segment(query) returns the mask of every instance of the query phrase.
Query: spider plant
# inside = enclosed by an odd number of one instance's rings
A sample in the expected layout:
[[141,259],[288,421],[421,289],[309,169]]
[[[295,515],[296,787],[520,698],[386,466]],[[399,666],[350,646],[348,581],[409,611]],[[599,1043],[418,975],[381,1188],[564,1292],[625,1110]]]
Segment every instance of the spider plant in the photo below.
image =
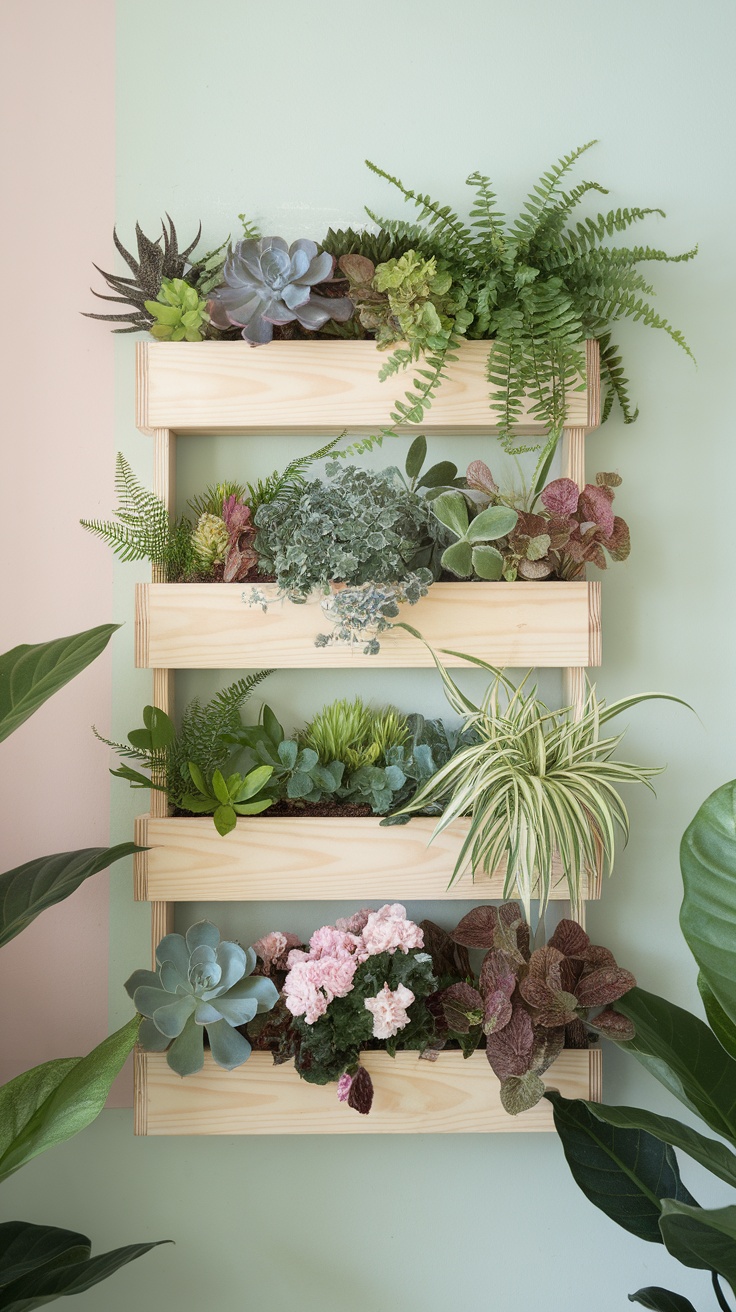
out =
[[432,839],[462,816],[471,820],[450,884],[468,867],[489,874],[506,859],[504,900],[516,893],[522,900],[528,920],[532,896],[539,898],[541,918],[550,894],[554,855],[558,856],[574,910],[580,907],[583,875],[593,875],[601,858],[610,873],[613,866],[616,828],[628,839],[629,818],[617,786],[641,782],[653,791],[650,781],[663,767],[642,766],[611,759],[624,734],[602,737],[603,726],[620,713],[650,698],[679,699],[654,692],[621,699],[607,706],[589,682],[580,715],[571,707],[552,711],[537,695],[537,685],[530,685],[531,670],[516,687],[499,669],[463,653],[445,652],[487,670],[492,678],[479,706],[462,692],[433,651],[449,704],[463,719],[462,730],[472,736],[472,741],[453,755],[396,815],[407,815],[439,802],[444,808]]

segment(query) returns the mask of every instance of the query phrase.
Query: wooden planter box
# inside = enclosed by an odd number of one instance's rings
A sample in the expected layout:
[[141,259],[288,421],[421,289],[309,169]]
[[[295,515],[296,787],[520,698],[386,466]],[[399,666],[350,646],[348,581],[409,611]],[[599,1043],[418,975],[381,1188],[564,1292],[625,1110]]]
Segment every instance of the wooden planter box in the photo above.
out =
[[[337,1101],[335,1083],[318,1087],[300,1079],[291,1063],[274,1067],[270,1053],[254,1053],[242,1067],[230,1073],[216,1066],[207,1052],[202,1072],[182,1080],[167,1065],[165,1055],[137,1052],[135,1059],[135,1131],[136,1135],[466,1133],[552,1131],[552,1108],[546,1100],[517,1117],[510,1117],[501,1106],[498,1083],[482,1051],[465,1060],[459,1050],[441,1054],[435,1062],[420,1060],[416,1052],[399,1052],[394,1059],[384,1052],[365,1053],[361,1060],[372,1076],[376,1096],[370,1114],[361,1115]],[[567,1097],[601,1100],[601,1051],[564,1051],[545,1076],[545,1083]]]
[[[210,817],[141,817],[136,820],[135,842],[151,849],[134,857],[135,899],[155,902],[353,900],[363,903],[378,901],[491,901],[502,897],[503,875],[499,871],[491,878],[466,874],[447,888],[469,822],[460,820],[428,846],[436,821],[430,817],[416,817],[404,826],[381,827],[378,817],[240,817],[235,830],[223,838],[218,834]],[[568,900],[567,883],[560,872],[550,896],[556,900]],[[600,897],[600,874],[582,893],[587,899]]]
[[[381,383],[377,373],[386,356],[372,341],[314,341],[276,342],[254,349],[244,342],[137,343],[137,426],[143,431],[167,430],[172,433],[257,435],[266,431],[329,435],[347,430],[378,430],[391,424],[390,411],[411,385],[416,370],[410,369]],[[409,424],[409,430],[431,434],[492,433],[495,426],[488,400],[493,391],[486,377],[488,341],[463,342],[419,428]],[[586,352],[588,383],[569,393],[566,427],[592,429],[599,423],[598,343],[589,341]],[[538,421],[522,417],[519,435],[542,437],[546,428]]]
[[[318,601],[296,604],[279,598],[277,584],[151,584],[137,584],[135,616],[135,666],[147,668],[371,668],[432,666],[432,655],[416,638],[399,628],[380,635],[380,651],[374,655],[363,655],[363,646],[338,643],[325,647],[314,646],[317,635],[334,631]],[[415,606],[402,605],[400,618],[418,630],[435,650],[445,647],[503,666],[586,667],[601,664],[600,582],[436,583]],[[463,665],[456,656],[441,657],[448,666]],[[269,603],[265,612],[257,599],[264,595]]]

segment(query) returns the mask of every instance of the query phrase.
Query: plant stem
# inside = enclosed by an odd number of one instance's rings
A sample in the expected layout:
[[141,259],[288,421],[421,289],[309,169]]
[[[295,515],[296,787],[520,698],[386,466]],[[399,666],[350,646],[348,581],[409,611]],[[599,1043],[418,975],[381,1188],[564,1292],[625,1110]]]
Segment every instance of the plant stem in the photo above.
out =
[[712,1271],[712,1281],[713,1287],[719,1307],[724,1312],[733,1312],[730,1306],[726,1299],[721,1287],[718,1275],[715,1271]]

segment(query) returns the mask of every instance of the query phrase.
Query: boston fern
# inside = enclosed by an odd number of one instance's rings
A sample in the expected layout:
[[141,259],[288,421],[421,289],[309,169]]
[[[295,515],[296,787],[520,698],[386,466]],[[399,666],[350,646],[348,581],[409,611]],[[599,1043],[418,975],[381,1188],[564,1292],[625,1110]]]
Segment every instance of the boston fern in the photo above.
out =
[[[543,174],[529,194],[517,218],[510,224],[500,211],[489,178],[475,171],[467,180],[475,195],[468,226],[451,208],[408,188],[398,179],[366,160],[369,168],[394,186],[421,211],[416,224],[370,216],[402,251],[414,250],[451,278],[451,297],[455,308],[429,343],[406,403],[398,402],[391,416],[395,423],[420,422],[462,338],[493,339],[488,359],[488,381],[498,391],[491,401],[504,445],[510,450],[527,395],[530,415],[550,428],[555,441],[564,421],[569,391],[578,386],[584,363],[582,345],[588,337],[600,341],[605,420],[616,398],[628,423],[636,419],[619,350],[611,339],[610,324],[627,317],[664,330],[691,356],[684,337],[653,309],[648,299],[655,293],[637,266],[648,261],[682,262],[693,258],[695,249],[673,256],[650,246],[610,247],[605,241],[661,209],[618,209],[573,223],[570,217],[587,192],[607,193],[600,183],[585,181],[563,191],[564,179],[579,157],[595,143],[591,141],[564,157]],[[411,340],[394,352],[382,371],[384,377],[416,362],[421,356]]]
[[185,517],[175,520],[170,516],[164,503],[157,495],[140,484],[123,455],[118,453],[116,465],[115,487],[119,504],[114,513],[118,522],[91,520],[80,520],[83,527],[106,542],[123,561],[148,559],[163,570],[167,581],[175,581],[194,571],[197,563],[192,544],[192,526]]

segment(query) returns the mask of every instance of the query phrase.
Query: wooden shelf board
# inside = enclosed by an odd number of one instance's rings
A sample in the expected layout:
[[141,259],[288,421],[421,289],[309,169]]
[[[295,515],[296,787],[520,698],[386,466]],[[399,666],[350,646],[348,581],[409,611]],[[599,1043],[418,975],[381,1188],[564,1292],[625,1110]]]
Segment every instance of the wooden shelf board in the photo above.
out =
[[[503,897],[502,871],[491,877],[464,875],[447,887],[469,822],[461,820],[429,843],[436,821],[430,817],[416,817],[404,826],[380,827],[379,817],[242,817],[233,831],[224,838],[218,834],[210,817],[140,817],[136,821],[135,842],[151,849],[134,857],[135,899],[155,902],[357,900],[362,904],[378,901],[492,901]],[[558,867],[551,895],[553,900],[569,900],[567,886]],[[600,897],[600,874],[582,892],[587,899]]]
[[[300,605],[279,599],[277,584],[151,584],[137,584],[135,612],[135,658],[137,667],[161,669],[208,668],[361,668],[424,667],[433,665],[431,654],[423,644],[401,628],[380,635],[380,651],[374,655],[364,655],[362,646],[341,643],[317,648],[315,637],[333,629],[318,600]],[[500,666],[587,667],[601,662],[601,582],[572,582],[435,583],[417,605],[401,607],[401,616],[438,651],[450,644],[453,649]],[[448,666],[462,666],[465,662],[453,656],[442,656]],[[269,601],[265,612],[258,601],[261,595]]]
[[[498,1083],[482,1051],[465,1060],[459,1051],[442,1053],[435,1062],[420,1060],[416,1052],[399,1052],[394,1059],[384,1052],[365,1053],[361,1059],[373,1078],[375,1093],[372,1111],[364,1117],[338,1102],[335,1084],[319,1086],[301,1081],[291,1063],[274,1067],[270,1053],[256,1053],[239,1069],[229,1072],[217,1067],[207,1052],[202,1072],[182,1079],[169,1069],[164,1054],[135,1053],[135,1134],[142,1135],[439,1133],[534,1132],[554,1130],[551,1107],[545,1099],[527,1113],[511,1118],[501,1107]],[[566,1050],[545,1075],[546,1086],[559,1089],[567,1098],[601,1099],[601,1052],[596,1048],[586,1051]]]
[[[330,434],[348,431],[376,430],[391,424],[390,413],[397,399],[402,399],[414,376],[411,370],[380,383],[377,372],[387,356],[370,341],[317,341],[276,342],[254,349],[244,342],[137,343],[136,425],[145,433],[164,428],[174,433],[257,435],[266,431]],[[497,432],[489,406],[490,386],[486,376],[488,341],[463,342],[419,429],[428,434],[489,433]],[[599,423],[598,343],[586,343],[588,387],[569,392],[566,426],[592,429]],[[546,428],[523,412],[518,435],[542,437]],[[411,424],[406,431],[419,431]]]

